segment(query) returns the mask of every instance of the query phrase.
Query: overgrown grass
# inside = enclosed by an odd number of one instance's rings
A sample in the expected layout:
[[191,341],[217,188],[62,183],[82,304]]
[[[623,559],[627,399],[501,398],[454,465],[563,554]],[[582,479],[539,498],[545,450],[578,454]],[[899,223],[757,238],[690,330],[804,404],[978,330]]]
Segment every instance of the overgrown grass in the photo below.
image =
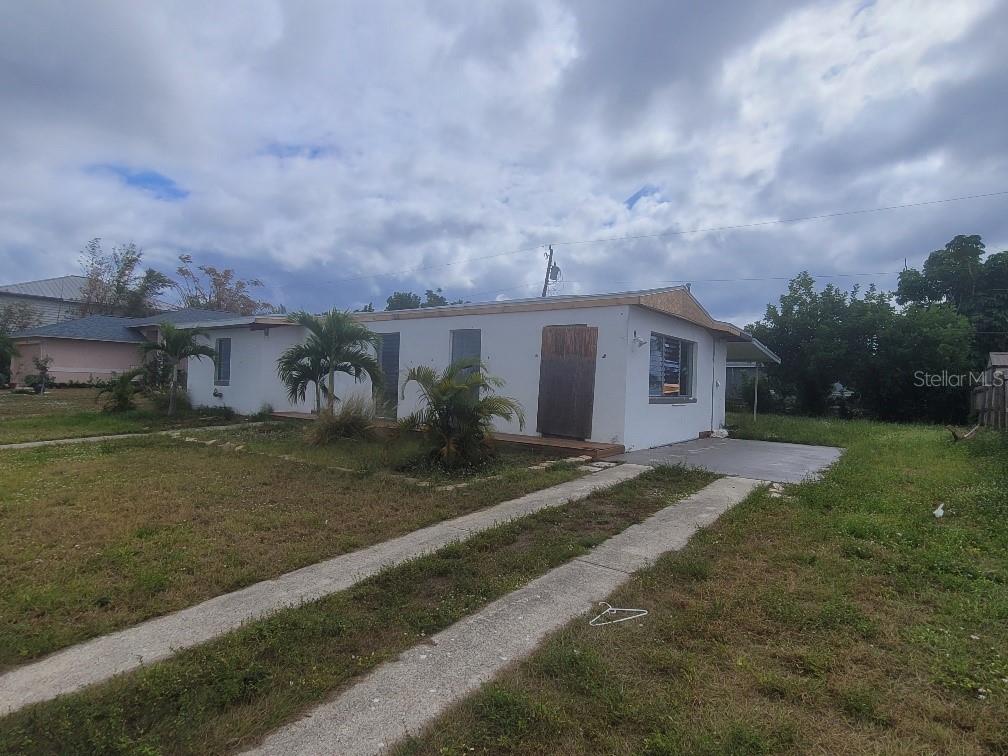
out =
[[593,546],[715,478],[704,472],[665,468],[578,502],[523,518],[378,575],[347,591],[252,624],[218,640],[81,693],[35,706],[0,721],[0,751],[43,753],[223,753],[251,745],[270,730],[322,700],[363,673],[557,565],[590,551]]
[[[1008,753],[1008,441],[993,434],[955,445],[947,432],[933,427],[762,417],[744,432],[751,437],[847,446],[847,452],[820,482],[788,486],[786,499],[759,492],[696,537],[686,549],[638,575],[609,600],[615,605],[648,608],[651,613],[644,621],[594,629],[581,619],[552,638],[541,650],[436,723],[426,735],[401,747],[402,754],[535,753],[753,754],[766,753]],[[944,502],[946,516],[936,520],[931,511]]]
[[349,442],[311,451],[300,443],[310,461],[294,461],[164,437],[147,437],[120,441],[0,452],[0,599],[0,669],[57,649],[338,554],[345,553],[572,478],[581,474],[568,464],[544,470],[527,470],[530,457],[516,457],[496,470],[498,477],[449,491],[419,487],[400,477],[381,476],[382,454],[397,458],[399,444]]
[[0,444],[27,442],[32,441],[145,432],[235,422],[240,422],[243,418],[223,419],[220,413],[212,410],[194,410],[169,417],[152,409],[143,399],[138,399],[138,409],[116,413],[101,412],[101,405],[96,399],[98,389],[84,388],[52,389],[44,395],[20,395],[0,390]]
[[435,483],[456,481],[467,478],[484,478],[518,467],[523,467],[542,461],[544,457],[528,451],[501,446],[498,456],[478,468],[465,468],[449,471],[429,463],[426,444],[420,435],[409,432],[393,432],[385,428],[377,437],[369,439],[335,439],[321,445],[309,444],[306,434],[312,430],[312,421],[293,420],[233,430],[204,432],[199,435],[200,440],[215,439],[245,446],[251,452],[275,455],[286,455],[315,464],[357,471],[363,475],[382,473],[401,473]]

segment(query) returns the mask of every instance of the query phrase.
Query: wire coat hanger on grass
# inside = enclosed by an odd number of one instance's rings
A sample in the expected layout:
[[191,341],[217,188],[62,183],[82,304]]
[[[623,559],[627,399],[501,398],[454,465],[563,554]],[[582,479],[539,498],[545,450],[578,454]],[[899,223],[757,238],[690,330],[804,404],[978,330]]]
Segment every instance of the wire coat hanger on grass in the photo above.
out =
[[[642,609],[617,608],[612,606],[606,602],[603,601],[598,604],[605,607],[603,611],[595,617],[588,623],[592,626],[599,626],[627,621],[639,618],[648,614],[648,610]],[[622,612],[631,614],[627,616],[621,617],[617,619],[603,619]]]

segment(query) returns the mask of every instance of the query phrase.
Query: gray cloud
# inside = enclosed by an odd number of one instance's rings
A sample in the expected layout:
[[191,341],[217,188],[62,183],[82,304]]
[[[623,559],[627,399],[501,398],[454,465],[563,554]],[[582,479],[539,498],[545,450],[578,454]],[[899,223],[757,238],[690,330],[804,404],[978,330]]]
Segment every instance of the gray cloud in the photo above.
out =
[[[260,2],[176,5],[34,3],[9,8],[0,31],[0,85],[5,95],[0,130],[0,280],[18,280],[77,271],[77,250],[92,236],[141,244],[152,263],[170,272],[180,251],[267,281],[271,299],[310,309],[382,302],[393,289],[442,286],[451,297],[486,299],[534,295],[541,284],[541,244],[730,225],[1004,189],[1007,79],[998,31],[1008,23],[1008,6],[988,0],[952,4],[751,2],[728,4],[571,2],[378,4]],[[716,316],[747,322],[784,288],[784,281],[711,280],[786,277],[806,268],[820,274],[892,272],[961,233],[982,233],[992,250],[1008,246],[1004,198],[808,223],[557,247],[566,292],[607,291],[687,279]],[[630,207],[624,201],[644,187],[654,188]]]

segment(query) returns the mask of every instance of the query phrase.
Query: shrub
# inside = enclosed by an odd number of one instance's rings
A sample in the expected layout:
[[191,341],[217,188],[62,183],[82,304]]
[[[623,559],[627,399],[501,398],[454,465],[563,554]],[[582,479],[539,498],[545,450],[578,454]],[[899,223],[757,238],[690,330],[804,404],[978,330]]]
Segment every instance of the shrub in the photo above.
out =
[[103,404],[103,412],[123,412],[135,409],[134,399],[139,390],[137,383],[143,371],[138,369],[127,371],[113,378],[106,387],[101,389],[95,399]]
[[370,439],[375,435],[375,406],[372,400],[361,395],[351,395],[342,400],[336,409],[331,411],[326,409],[319,413],[318,418],[311,425],[306,433],[306,440],[313,445],[325,445],[335,440],[347,438]]
[[274,412],[274,408],[269,402],[264,402],[260,407],[257,413],[255,413],[252,417],[257,420],[266,420],[270,419]]
[[479,360],[467,359],[454,362],[438,375],[431,367],[424,365],[410,369],[403,384],[403,398],[406,385],[414,381],[420,390],[419,409],[399,423],[401,428],[421,432],[431,446],[429,456],[432,462],[446,469],[479,466],[494,456],[491,433],[493,417],[498,417],[507,420],[517,419],[520,427],[524,429],[525,419],[521,405],[514,399],[494,394],[494,390],[504,385],[502,379],[486,374],[485,367]]

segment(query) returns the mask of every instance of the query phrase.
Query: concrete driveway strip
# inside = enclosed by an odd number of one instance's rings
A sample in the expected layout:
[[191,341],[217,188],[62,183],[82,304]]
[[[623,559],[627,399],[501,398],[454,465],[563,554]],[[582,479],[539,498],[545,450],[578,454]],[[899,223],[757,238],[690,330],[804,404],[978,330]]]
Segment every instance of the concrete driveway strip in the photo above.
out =
[[383,569],[423,555],[497,525],[546,508],[560,506],[631,479],[645,472],[648,468],[627,463],[545,489],[463,516],[442,522],[371,547],[337,557],[207,600],[192,607],[59,651],[36,662],[19,667],[0,676],[0,715],[10,713],[30,704],[48,700],[106,680],[111,677],[166,658],[183,649],[193,647],[239,628],[242,624],[274,614],[283,609],[320,598],[348,588]]
[[646,465],[665,464],[701,468],[725,475],[788,483],[796,483],[808,479],[818,479],[826,469],[840,458],[843,450],[832,447],[728,438],[724,439],[709,438],[693,440],[649,449],[637,450],[609,458],[614,460]]
[[92,443],[157,436],[175,436],[184,433],[202,432],[248,428],[264,425],[267,421],[257,421],[245,423],[220,425],[214,425],[157,431],[96,436],[88,436],[4,444],[0,444],[0,451],[28,449],[55,446]]
[[576,617],[596,608],[597,603],[630,578],[631,573],[644,567],[666,552],[681,549],[698,528],[709,524],[763,483],[744,478],[722,478],[690,497],[659,512],[600,545],[590,555],[572,560],[432,637],[431,644],[421,644],[403,653],[396,661],[384,664],[330,702],[322,705],[302,719],[276,731],[249,754],[375,754],[384,751],[409,734],[417,734],[442,713],[492,679],[509,664],[530,654],[546,637]]

